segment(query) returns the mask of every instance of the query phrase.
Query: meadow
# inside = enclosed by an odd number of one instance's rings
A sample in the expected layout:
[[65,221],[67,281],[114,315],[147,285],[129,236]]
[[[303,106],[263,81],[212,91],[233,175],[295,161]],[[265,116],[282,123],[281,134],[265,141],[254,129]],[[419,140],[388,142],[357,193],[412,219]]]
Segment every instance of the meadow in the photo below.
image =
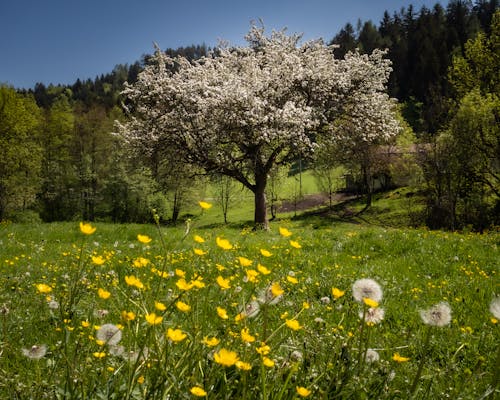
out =
[[500,327],[499,232],[455,233],[342,222],[312,217],[272,221],[269,232],[252,231],[250,223],[214,224],[214,208],[199,209],[185,225],[173,226],[60,223],[32,225],[2,223],[0,229],[0,398],[17,399],[289,399],[302,398],[325,399],[494,399],[499,393]]

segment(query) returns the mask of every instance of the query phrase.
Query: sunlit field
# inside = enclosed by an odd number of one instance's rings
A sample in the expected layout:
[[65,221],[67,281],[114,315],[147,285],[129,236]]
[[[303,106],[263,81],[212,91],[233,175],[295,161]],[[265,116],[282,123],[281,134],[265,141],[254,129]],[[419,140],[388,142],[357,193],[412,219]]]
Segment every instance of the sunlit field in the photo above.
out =
[[242,225],[206,227],[204,217],[214,210],[208,209],[184,226],[125,225],[64,223],[29,226],[13,224],[0,224],[0,399],[186,399],[197,398],[220,399],[442,399],[494,399],[499,393],[500,294],[498,232],[480,234],[435,232],[419,229],[392,229],[343,223],[316,224],[314,220],[272,222],[270,232],[258,232]]

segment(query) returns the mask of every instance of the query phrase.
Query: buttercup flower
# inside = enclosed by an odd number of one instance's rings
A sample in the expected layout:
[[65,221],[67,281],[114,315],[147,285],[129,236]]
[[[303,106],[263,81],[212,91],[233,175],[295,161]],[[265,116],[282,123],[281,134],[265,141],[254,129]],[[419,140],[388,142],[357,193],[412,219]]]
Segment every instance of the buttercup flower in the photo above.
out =
[[237,361],[235,364],[235,366],[239,369],[244,371],[248,371],[252,368],[250,364],[246,362],[242,361]]
[[420,315],[424,323],[431,326],[443,327],[447,325],[451,322],[451,309],[447,302],[441,302],[437,304],[426,310],[421,310]]
[[229,318],[227,312],[224,308],[220,307],[217,307],[216,311],[217,311],[218,316],[223,319],[227,319]]
[[167,331],[167,336],[171,341],[175,342],[179,342],[183,340],[187,337],[187,334],[185,333],[180,329],[176,329],[168,328]]
[[260,249],[260,252],[262,256],[267,257],[271,257],[272,255],[272,253],[265,249]]
[[144,244],[147,244],[151,242],[152,240],[149,236],[140,234],[138,234],[137,237],[138,241]]
[[223,276],[218,276],[216,279],[216,281],[220,288],[224,290],[228,289],[231,287],[230,284],[230,280],[222,277]]
[[294,319],[287,319],[285,322],[287,326],[291,329],[296,331],[301,329],[302,327],[298,321]]
[[198,203],[201,208],[205,210],[208,209],[210,209],[212,206],[212,204],[204,201],[199,201]]
[[103,265],[105,263],[105,259],[101,256],[91,256],[91,257],[93,264],[98,265]]
[[199,397],[203,397],[207,395],[207,393],[203,388],[198,386],[195,386],[190,389],[190,393],[194,395],[195,396]]
[[39,293],[46,294],[51,292],[52,291],[52,287],[46,284],[42,283],[35,285]]
[[291,240],[290,241],[290,245],[295,248],[298,249],[302,248],[302,247],[299,242]]
[[247,267],[251,265],[252,265],[253,261],[245,257],[241,256],[237,257],[239,262],[242,267]]
[[152,313],[146,314],[145,318],[149,325],[157,325],[161,323],[163,319],[163,317],[161,316],[157,316],[154,312]]
[[202,343],[209,347],[213,347],[217,346],[220,342],[220,340],[215,337],[210,338],[206,336],[205,336],[202,341]]
[[345,292],[335,287],[333,288],[332,289],[332,295],[334,298],[336,300],[341,297],[344,296]]
[[363,302],[363,299],[368,298],[373,300],[377,302],[380,302],[382,298],[382,290],[379,284],[375,281],[371,279],[364,279],[360,279],[354,282],[352,290],[353,290],[353,296],[357,302]]
[[97,330],[96,335],[97,340],[99,340],[109,345],[117,345],[120,341],[122,337],[122,333],[120,329],[116,325],[107,323],[103,325]]
[[108,299],[111,295],[112,294],[108,291],[102,288],[99,288],[98,291],[98,296],[103,299]]
[[393,357],[391,358],[395,361],[401,363],[401,362],[405,362],[409,361],[410,358],[408,357],[404,357],[399,355],[399,353],[394,353]]
[[280,235],[284,237],[288,237],[292,235],[292,232],[288,230],[289,229],[283,227],[279,227],[279,231]]
[[189,312],[191,310],[191,306],[181,301],[178,301],[176,304],[177,309],[178,309],[183,312]]
[[195,242],[200,243],[204,243],[205,241],[202,237],[198,235],[194,235],[194,237],[193,238]]
[[311,394],[311,390],[308,389],[304,387],[298,386],[296,386],[296,391],[299,396],[303,397],[307,397]]
[[246,343],[251,343],[255,341],[255,336],[251,335],[248,328],[243,328],[240,333],[242,341],[243,341]]
[[80,225],[80,230],[83,234],[87,235],[91,235],[92,234],[96,231],[96,227],[92,227],[91,224],[87,223],[80,222],[79,227]]
[[223,239],[219,237],[216,237],[216,245],[225,250],[229,250],[233,248],[233,247],[227,239]]
[[214,358],[215,362],[224,366],[229,367],[236,364],[235,363],[239,360],[239,358],[236,352],[228,350],[224,348],[221,349],[221,350],[215,353],[214,354]]

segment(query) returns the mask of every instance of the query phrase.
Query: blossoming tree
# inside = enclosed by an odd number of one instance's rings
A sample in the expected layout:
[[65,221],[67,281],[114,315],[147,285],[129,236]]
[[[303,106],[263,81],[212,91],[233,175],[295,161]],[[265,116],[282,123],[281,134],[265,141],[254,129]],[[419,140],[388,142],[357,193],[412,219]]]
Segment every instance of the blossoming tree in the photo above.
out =
[[[303,156],[311,153],[316,145],[315,138],[321,133],[341,137],[338,129],[325,129],[360,100],[363,107],[368,107],[363,116],[387,111],[390,100],[385,93],[385,86],[390,69],[390,62],[383,59],[383,52],[375,51],[370,57],[352,54],[344,60],[334,60],[332,49],[319,40],[301,43],[301,35],[287,35],[284,31],[274,32],[269,36],[265,35],[264,29],[253,26],[246,37],[248,47],[232,47],[220,45],[211,56],[191,62],[181,57],[171,58],[158,49],[134,85],[127,85],[124,93],[130,101],[133,116],[127,124],[121,126],[121,132],[128,142],[140,147],[144,151],[159,145],[174,148],[182,161],[202,167],[208,172],[216,172],[234,178],[255,194],[255,225],[267,227],[267,216],[265,191],[272,166],[289,162],[299,154]],[[374,129],[366,130],[367,137],[394,134],[390,129]],[[380,123],[375,117],[373,124]],[[367,96],[373,101],[365,102]]]

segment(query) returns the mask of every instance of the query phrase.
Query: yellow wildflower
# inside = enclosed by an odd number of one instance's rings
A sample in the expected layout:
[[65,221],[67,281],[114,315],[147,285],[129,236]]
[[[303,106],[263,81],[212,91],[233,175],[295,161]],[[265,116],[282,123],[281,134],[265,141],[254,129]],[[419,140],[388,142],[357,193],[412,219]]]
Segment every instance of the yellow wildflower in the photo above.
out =
[[217,346],[220,342],[220,341],[218,338],[214,337],[208,338],[210,337],[205,336],[202,341],[202,343],[209,347],[213,347]]
[[190,393],[194,395],[195,396],[199,397],[203,397],[207,395],[207,393],[203,388],[198,386],[195,386],[190,389]]
[[270,353],[270,347],[264,343],[263,342],[261,346],[256,348],[257,353],[264,356]]
[[145,318],[147,322],[151,325],[157,325],[161,323],[163,319],[163,317],[162,316],[158,316],[153,312],[154,313],[150,313],[146,314]]
[[175,270],[175,275],[181,278],[185,278],[186,272],[182,270],[177,268]]
[[223,319],[227,319],[229,318],[227,312],[224,308],[220,307],[217,307],[217,313],[219,317]]
[[155,308],[160,311],[164,311],[166,310],[166,306],[162,303],[157,301],[155,301]]
[[264,365],[267,367],[271,368],[275,366],[275,362],[271,359],[265,356],[262,359]]
[[46,294],[51,292],[52,291],[52,287],[46,284],[42,283],[38,284],[36,284],[36,289],[37,289],[39,293]]
[[128,311],[122,311],[121,314],[122,319],[126,321],[131,321],[135,319],[136,317],[135,313],[131,311],[127,312]]
[[343,296],[344,296],[345,292],[335,287],[333,288],[332,289],[332,294],[335,300],[336,299],[337,299]]
[[271,254],[268,250],[262,249],[260,249],[260,254],[261,252],[262,256],[266,257],[270,257],[272,256],[272,252]]
[[145,258],[141,257],[137,257],[133,262],[134,267],[140,268],[143,267],[147,266],[149,264],[149,260]]
[[255,341],[255,336],[251,335],[248,328],[243,328],[241,331],[241,340],[247,343],[251,343]]
[[139,376],[137,379],[137,383],[142,384],[144,383],[145,379],[143,375]]
[[264,266],[260,264],[258,264],[257,269],[261,274],[266,275],[270,274],[272,272],[269,269]]
[[307,397],[311,394],[311,390],[308,389],[304,387],[298,386],[296,386],[296,391],[299,396],[303,397]]
[[238,369],[245,371],[247,371],[251,370],[252,367],[251,366],[249,363],[242,361],[237,361],[235,365]]
[[373,308],[377,308],[379,304],[378,302],[372,299],[368,298],[363,298],[363,303],[369,307]]
[[285,322],[288,327],[296,331],[301,329],[302,327],[298,321],[294,319],[286,319],[286,321]]
[[224,250],[229,250],[233,248],[233,247],[227,239],[223,239],[219,237],[216,237],[216,242],[217,246],[218,246]]
[[177,309],[183,312],[189,312],[191,310],[191,306],[181,301],[178,301],[176,304]]
[[208,209],[210,209],[212,206],[212,204],[204,201],[199,201],[198,203],[201,208],[205,210]]
[[239,359],[239,358],[236,352],[228,350],[224,348],[223,348],[218,352],[214,353],[214,361],[224,366],[229,367],[236,364],[236,363]]
[[302,247],[299,242],[291,240],[290,241],[290,245],[295,248],[298,249],[302,248]]
[[168,328],[167,331],[167,336],[171,341],[175,342],[179,342],[183,340],[187,337],[187,334],[185,333],[180,329],[176,329]]
[[176,282],[176,286],[181,290],[183,290],[187,291],[193,288],[194,286],[192,282],[188,283],[186,281],[183,277]]
[[287,280],[289,283],[296,284],[298,283],[298,279],[293,276],[289,275],[287,276]]
[[207,251],[201,250],[203,249],[195,248],[193,250],[196,255],[202,256],[207,254]]
[[409,361],[410,358],[401,356],[400,357],[399,353],[394,353],[393,357],[391,358],[395,361],[400,363],[403,362]]
[[218,276],[216,279],[217,284],[219,285],[221,289],[225,290],[230,288],[230,280],[228,279],[223,278],[222,276]]
[[138,234],[137,236],[137,240],[142,243],[145,244],[147,244],[151,242],[152,240],[149,236],[145,235]]
[[239,255],[238,260],[241,266],[246,267],[250,266],[253,262],[253,261],[245,257],[240,256]]
[[292,235],[292,232],[287,229],[288,228],[279,227],[279,231],[280,235],[284,237],[288,237]]
[[99,288],[98,291],[98,296],[103,299],[108,299],[111,295],[112,294],[108,291],[102,288]]
[[284,291],[281,287],[279,283],[276,282],[271,285],[271,289],[270,289],[273,296],[276,297],[281,296],[284,292]]
[[259,272],[253,269],[249,269],[251,270],[246,270],[246,277],[249,282],[253,282],[254,283],[258,281],[257,276],[258,278]]
[[91,258],[93,263],[97,265],[103,265],[105,263],[105,259],[101,256],[92,256]]
[[95,352],[94,351],[93,356],[97,358],[102,358],[106,356],[106,353],[104,352]]
[[200,243],[204,243],[205,241],[202,237],[198,235],[194,235],[194,237],[193,238],[195,242]]
[[125,276],[125,281],[129,286],[133,286],[139,289],[143,289],[144,287],[143,283],[136,277],[132,275],[130,276]]
[[91,224],[87,223],[80,222],[79,227],[80,225],[80,230],[83,234],[87,235],[91,235],[92,234],[96,231],[96,227],[92,227]]

